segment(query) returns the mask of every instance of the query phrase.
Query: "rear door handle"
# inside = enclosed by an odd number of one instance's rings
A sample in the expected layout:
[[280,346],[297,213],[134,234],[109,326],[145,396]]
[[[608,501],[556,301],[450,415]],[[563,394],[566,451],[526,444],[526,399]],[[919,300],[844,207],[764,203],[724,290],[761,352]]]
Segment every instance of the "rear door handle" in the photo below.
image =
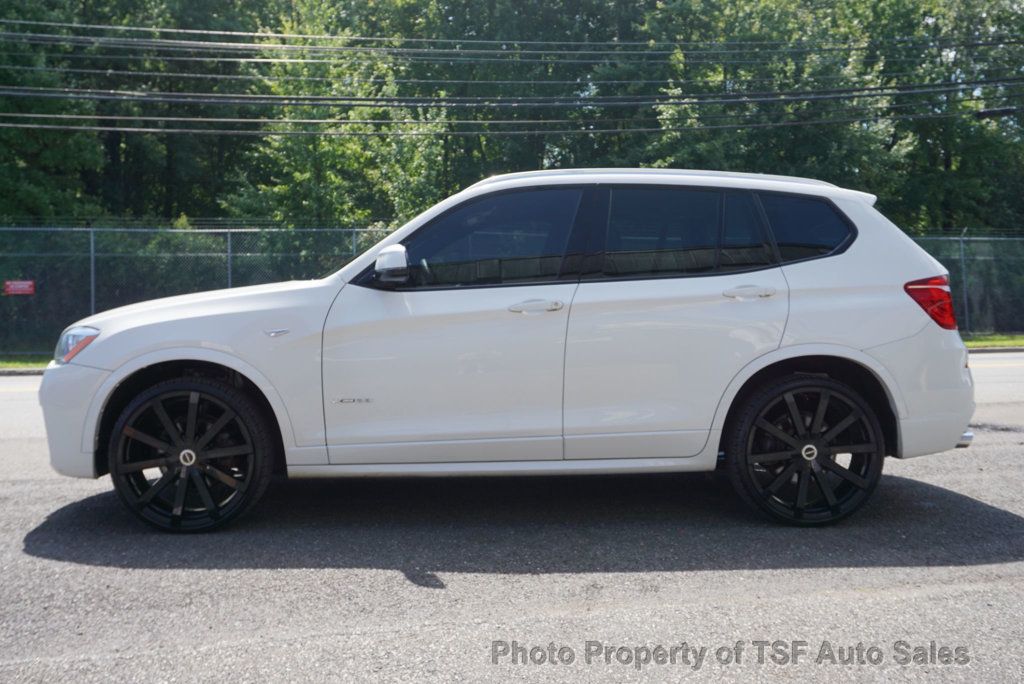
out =
[[533,314],[560,310],[564,306],[563,302],[555,300],[533,299],[529,299],[509,306],[508,311],[516,313]]
[[754,285],[742,285],[737,287],[725,290],[722,294],[726,297],[739,300],[770,297],[777,293],[775,287],[766,287]]

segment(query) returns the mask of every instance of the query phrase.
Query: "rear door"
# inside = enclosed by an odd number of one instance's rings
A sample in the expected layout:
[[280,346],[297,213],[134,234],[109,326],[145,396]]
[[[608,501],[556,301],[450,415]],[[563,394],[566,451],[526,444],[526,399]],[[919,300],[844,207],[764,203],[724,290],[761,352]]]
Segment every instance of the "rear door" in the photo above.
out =
[[747,363],[779,346],[788,314],[788,289],[769,238],[757,198],[751,192],[698,187],[641,185],[609,187],[601,200],[607,203],[606,222],[597,235],[570,313],[566,346],[564,423],[566,458],[683,457],[695,455],[704,447],[718,402],[729,382]]

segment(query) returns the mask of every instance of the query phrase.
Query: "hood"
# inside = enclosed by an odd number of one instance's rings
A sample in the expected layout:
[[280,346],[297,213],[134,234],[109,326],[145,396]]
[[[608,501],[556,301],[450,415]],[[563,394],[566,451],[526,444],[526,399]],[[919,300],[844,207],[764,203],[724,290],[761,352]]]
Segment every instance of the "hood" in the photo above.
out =
[[281,296],[292,296],[305,290],[317,289],[324,286],[325,280],[292,281],[209,291],[149,300],[104,311],[78,321],[74,325],[92,326],[106,332],[114,328],[120,328],[158,321],[218,313],[226,310],[235,311],[251,310],[257,308],[272,307]]

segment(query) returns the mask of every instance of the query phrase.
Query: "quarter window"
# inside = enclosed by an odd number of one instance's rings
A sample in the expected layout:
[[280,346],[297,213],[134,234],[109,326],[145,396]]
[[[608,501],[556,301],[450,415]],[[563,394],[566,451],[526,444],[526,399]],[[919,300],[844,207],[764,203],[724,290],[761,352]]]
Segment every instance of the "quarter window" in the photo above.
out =
[[828,254],[844,243],[850,235],[850,228],[832,204],[822,199],[790,195],[762,193],[760,198],[784,263]]
[[547,188],[496,194],[470,201],[443,215],[405,240],[410,267],[410,285],[421,287],[449,287],[547,281],[557,279],[570,233],[583,191],[578,188]]

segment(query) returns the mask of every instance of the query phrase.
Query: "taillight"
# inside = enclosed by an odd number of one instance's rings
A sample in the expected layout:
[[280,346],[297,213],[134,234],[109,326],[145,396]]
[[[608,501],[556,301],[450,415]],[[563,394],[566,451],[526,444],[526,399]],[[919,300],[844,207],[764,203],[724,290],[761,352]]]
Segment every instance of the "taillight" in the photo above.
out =
[[940,327],[954,331],[957,327],[948,276],[942,275],[909,282],[904,286],[905,290]]

